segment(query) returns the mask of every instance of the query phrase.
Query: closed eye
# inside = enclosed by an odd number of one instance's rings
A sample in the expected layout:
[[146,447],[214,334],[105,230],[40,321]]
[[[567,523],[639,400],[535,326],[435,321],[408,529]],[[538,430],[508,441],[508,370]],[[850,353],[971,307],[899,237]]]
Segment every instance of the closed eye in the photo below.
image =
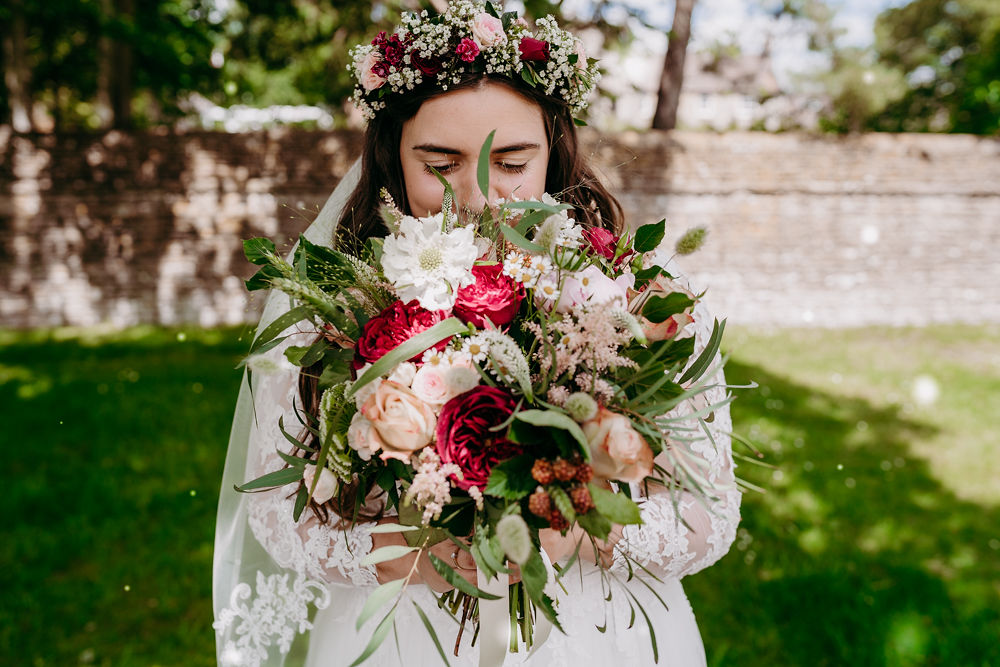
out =
[[453,162],[440,165],[424,164],[424,171],[428,174],[432,174],[436,170],[440,174],[444,175],[452,171],[457,165]]
[[519,163],[501,162],[497,164],[501,169],[509,173],[519,174],[524,172],[526,168],[526,163]]

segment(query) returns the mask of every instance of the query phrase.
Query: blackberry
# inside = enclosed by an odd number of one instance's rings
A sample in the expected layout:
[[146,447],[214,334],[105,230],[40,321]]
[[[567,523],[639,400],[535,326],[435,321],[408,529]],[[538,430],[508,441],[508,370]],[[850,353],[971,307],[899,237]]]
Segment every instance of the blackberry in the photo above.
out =
[[570,489],[569,494],[575,511],[580,514],[584,514],[594,507],[591,495],[587,487],[580,485]]
[[556,478],[557,479],[562,482],[567,482],[573,480],[577,472],[577,468],[572,462],[558,457],[552,465],[553,472]]
[[537,459],[532,467],[531,474],[534,479],[540,484],[544,485],[552,483],[554,477],[552,463],[545,459]]
[[593,477],[593,469],[588,463],[582,462],[577,466],[575,478],[578,482],[585,484],[589,482]]
[[541,486],[536,491],[529,496],[529,509],[531,513],[544,519],[549,519],[553,511],[551,498],[548,493]]
[[569,523],[565,517],[557,510],[553,509],[549,518],[550,526],[551,529],[561,532],[569,528]]

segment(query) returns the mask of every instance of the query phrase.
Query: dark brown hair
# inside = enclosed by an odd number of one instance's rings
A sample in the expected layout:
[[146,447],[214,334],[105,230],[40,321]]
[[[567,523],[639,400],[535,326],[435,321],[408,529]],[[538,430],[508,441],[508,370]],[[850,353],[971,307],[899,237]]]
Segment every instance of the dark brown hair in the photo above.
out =
[[[442,93],[436,85],[429,85],[396,97],[369,122],[364,137],[360,180],[346,204],[339,223],[335,245],[349,251],[357,251],[369,237],[388,235],[378,211],[382,203],[381,191],[384,187],[404,214],[411,214],[399,155],[403,125],[415,116],[423,103]],[[586,227],[603,227],[617,234],[623,230],[623,212],[619,203],[596,177],[579,149],[576,127],[568,106],[564,102],[518,80],[479,73],[471,73],[449,87],[450,91],[481,87],[487,82],[504,85],[540,107],[549,143],[549,162],[547,168],[545,190],[561,201],[575,206],[575,219]],[[323,506],[311,501],[312,509],[323,523],[330,521],[329,510],[339,515],[342,523],[348,519],[377,520],[383,512],[355,513],[371,490],[356,483],[340,485],[339,495]],[[318,366],[302,369],[299,380],[299,391],[305,413],[316,416],[319,406],[318,376],[322,369]]]

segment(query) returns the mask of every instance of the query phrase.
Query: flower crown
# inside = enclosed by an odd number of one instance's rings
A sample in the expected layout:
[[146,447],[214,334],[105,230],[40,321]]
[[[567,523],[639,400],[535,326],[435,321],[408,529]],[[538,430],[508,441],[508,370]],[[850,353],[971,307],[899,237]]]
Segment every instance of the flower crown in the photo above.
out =
[[358,45],[351,50],[352,69],[357,81],[352,99],[365,118],[371,120],[393,95],[404,94],[427,82],[436,84],[443,90],[460,81],[465,72],[480,72],[521,79],[529,85],[562,99],[576,116],[587,107],[587,99],[600,77],[596,61],[587,58],[581,41],[573,34],[559,28],[552,15],[538,19],[534,33],[516,12],[504,12],[496,3],[477,0],[453,0],[443,14],[429,16],[427,11],[404,14],[400,25],[392,35],[382,32],[369,44]]

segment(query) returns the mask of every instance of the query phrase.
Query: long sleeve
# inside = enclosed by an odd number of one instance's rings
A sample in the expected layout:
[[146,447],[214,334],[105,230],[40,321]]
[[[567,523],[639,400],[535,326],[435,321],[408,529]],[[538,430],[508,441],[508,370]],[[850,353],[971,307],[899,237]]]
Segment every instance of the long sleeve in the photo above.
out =
[[[695,573],[713,564],[726,554],[734,540],[740,517],[741,494],[735,482],[730,433],[732,429],[729,406],[715,409],[710,421],[699,424],[697,419],[686,419],[677,431],[684,429],[683,455],[701,472],[707,482],[705,490],[709,496],[704,503],[686,491],[672,498],[662,487],[649,487],[653,492],[650,497],[639,500],[643,524],[626,527],[616,549],[615,568],[626,567],[624,554],[640,563],[660,579],[679,578]],[[689,415],[701,408],[725,400],[726,394],[724,374],[720,368],[708,383],[712,388],[677,407],[669,416]],[[695,359],[704,349],[712,332],[713,320],[707,308],[700,302],[694,310]],[[668,462],[661,458],[658,462],[669,469]],[[711,437],[702,430],[707,429]]]
[[[371,522],[364,522],[342,529],[336,525],[336,517],[325,525],[307,508],[297,522],[293,520],[294,494],[291,486],[284,486],[277,489],[251,494],[248,511],[249,525],[258,542],[280,566],[329,583],[342,583],[356,585],[376,585],[377,581],[374,567],[361,565],[360,560],[372,550]],[[285,465],[277,453],[278,449],[289,454],[294,447],[283,437],[277,421],[282,418],[286,431],[294,435],[301,429],[300,417],[296,416],[295,406],[300,405],[297,383],[300,369],[286,360],[284,350],[291,345],[305,345],[312,341],[316,331],[289,329],[281,335],[290,335],[281,344],[265,353],[253,363],[258,368],[254,391],[255,418],[250,435],[250,456],[248,460],[248,480],[281,468]]]

